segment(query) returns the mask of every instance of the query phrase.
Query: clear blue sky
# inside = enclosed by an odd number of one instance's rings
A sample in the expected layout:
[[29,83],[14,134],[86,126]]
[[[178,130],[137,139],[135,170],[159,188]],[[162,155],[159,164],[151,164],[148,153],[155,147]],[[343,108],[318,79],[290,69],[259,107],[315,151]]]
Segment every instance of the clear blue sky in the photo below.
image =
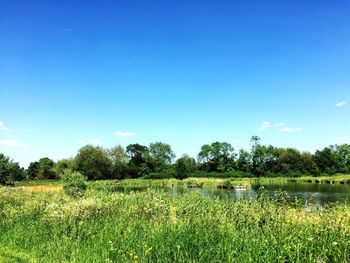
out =
[[55,160],[73,156],[84,143],[99,143],[105,147],[135,143],[148,144],[155,141],[162,141],[171,144],[178,157],[185,152],[195,157],[202,144],[218,141],[231,142],[236,149],[249,147],[249,140],[252,135],[259,135],[264,143],[312,151],[330,144],[350,142],[350,1],[198,1],[47,1],[1,0],[0,5],[0,151],[25,166],[41,157],[47,156]]

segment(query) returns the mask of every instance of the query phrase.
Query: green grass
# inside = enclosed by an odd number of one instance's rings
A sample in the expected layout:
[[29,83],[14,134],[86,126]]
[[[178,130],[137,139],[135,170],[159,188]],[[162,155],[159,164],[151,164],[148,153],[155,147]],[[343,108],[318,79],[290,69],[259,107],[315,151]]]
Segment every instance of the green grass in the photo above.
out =
[[61,181],[59,180],[51,180],[47,179],[45,180],[26,180],[15,182],[16,186],[29,186],[46,185],[53,185],[51,186],[57,185],[61,185]]
[[132,193],[128,195],[90,189],[83,199],[75,199],[65,196],[63,192],[27,192],[19,189],[0,188],[0,260],[7,262],[350,262],[350,206],[346,204],[338,204],[326,210],[309,212],[297,204],[286,204],[279,198],[272,200],[263,195],[256,200],[242,199],[238,201],[218,199],[214,199],[193,193],[189,193],[177,198],[159,190],[151,189],[145,192]]
[[36,262],[37,260],[36,258],[31,255],[27,254],[27,253],[22,251],[14,250],[6,246],[2,245],[0,248],[0,262],[14,263],[27,262]]

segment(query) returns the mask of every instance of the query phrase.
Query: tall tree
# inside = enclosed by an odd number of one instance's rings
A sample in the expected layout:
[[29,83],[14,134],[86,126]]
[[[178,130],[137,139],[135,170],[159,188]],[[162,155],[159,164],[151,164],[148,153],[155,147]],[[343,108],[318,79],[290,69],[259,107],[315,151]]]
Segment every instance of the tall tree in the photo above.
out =
[[314,156],[309,152],[303,152],[301,155],[302,163],[303,173],[309,174],[316,175],[319,173],[317,165],[314,159]]
[[111,175],[113,179],[122,179],[128,176],[128,164],[129,158],[127,154],[125,148],[120,145],[118,145],[108,150],[109,158],[111,159],[112,163],[112,173]]
[[187,155],[183,155],[182,157],[177,160],[175,166],[176,174],[176,178],[181,180],[188,177],[190,173],[195,171],[196,169],[196,163],[195,159],[190,157]]
[[149,149],[145,146],[138,144],[131,144],[126,147],[126,152],[130,160],[128,164],[129,168],[130,175],[133,177],[140,177],[148,174],[151,170],[148,164],[147,163],[147,159],[149,155]]
[[220,172],[224,172],[234,168],[236,155],[232,146],[232,145],[226,142],[215,142],[210,145],[206,144],[201,147],[201,150],[198,155],[198,161],[203,169],[209,172],[214,171]]
[[237,162],[237,166],[238,170],[242,171],[243,172],[250,172],[251,170],[251,157],[250,153],[244,150],[245,149],[240,149],[239,152],[239,156]]
[[0,184],[4,185],[10,181],[19,181],[24,179],[25,177],[24,169],[20,167],[18,163],[14,162],[8,157],[3,154],[0,153]]
[[349,173],[350,171],[350,144],[341,144],[343,145],[338,145],[332,146],[334,154],[335,154],[336,163],[337,168],[337,172],[342,173]]
[[108,156],[107,151],[102,148],[98,146],[86,145],[80,149],[74,160],[76,168],[76,170],[80,172],[90,180],[107,179],[111,177],[112,162]]
[[63,159],[56,162],[53,169],[56,174],[58,177],[62,177],[64,173],[64,171],[68,169],[69,170],[73,170],[75,166],[74,161],[73,159]]
[[37,177],[39,179],[56,179],[57,177],[57,176],[53,168],[54,168],[54,161],[47,157],[43,158],[41,158],[38,163],[39,163],[39,171]]
[[278,167],[278,172],[281,172],[286,174],[291,172],[300,173],[303,171],[303,162],[301,154],[297,149],[291,148],[278,148],[277,151],[278,159],[277,163]]
[[157,172],[162,171],[168,166],[172,163],[175,158],[175,154],[172,150],[170,145],[165,143],[159,142],[154,142],[156,143],[151,143],[149,147],[149,162],[152,164],[153,170]]
[[318,150],[316,151],[314,156],[315,160],[316,163],[319,168],[320,172],[328,174],[335,174],[337,171],[337,162],[335,153],[333,147],[325,147],[322,151]]
[[40,168],[40,165],[38,161],[34,161],[36,162],[31,162],[26,172],[27,172],[28,179],[36,179],[38,176]]
[[251,147],[252,167],[252,171],[253,175],[258,176],[262,176],[268,173],[269,172],[273,172],[275,168],[276,170],[277,160],[277,148],[276,148],[271,145],[267,146],[263,145],[260,144],[260,138],[257,136],[252,136],[251,141],[252,149]]

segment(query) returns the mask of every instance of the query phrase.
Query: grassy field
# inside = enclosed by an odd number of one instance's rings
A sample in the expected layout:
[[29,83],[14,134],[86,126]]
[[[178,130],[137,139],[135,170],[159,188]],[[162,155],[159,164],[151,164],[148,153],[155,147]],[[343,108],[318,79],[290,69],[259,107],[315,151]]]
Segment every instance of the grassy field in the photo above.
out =
[[214,199],[193,193],[189,193],[177,198],[159,190],[151,189],[147,191],[128,194],[113,193],[91,187],[84,198],[76,199],[65,196],[64,191],[26,191],[21,188],[0,188],[0,261],[7,262],[350,262],[350,206],[345,204],[336,205],[326,210],[309,212],[297,204],[286,204],[281,196],[276,196],[276,200],[271,200],[262,195],[255,200],[243,199],[238,201],[218,199]]

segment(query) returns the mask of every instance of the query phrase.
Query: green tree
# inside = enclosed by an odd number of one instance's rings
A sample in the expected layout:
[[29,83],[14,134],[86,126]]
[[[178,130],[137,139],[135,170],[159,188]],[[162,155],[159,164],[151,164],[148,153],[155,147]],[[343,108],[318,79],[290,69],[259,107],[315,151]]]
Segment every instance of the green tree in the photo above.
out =
[[151,143],[149,147],[149,156],[148,160],[151,165],[153,169],[153,171],[158,172],[162,171],[168,166],[172,163],[175,158],[175,154],[172,150],[170,145],[165,143],[159,142],[154,142],[156,143]]
[[195,171],[197,167],[195,159],[190,157],[187,155],[183,155],[182,157],[177,160],[175,166],[176,174],[176,178],[181,180],[188,177],[190,173],[191,173]]
[[303,170],[303,162],[301,154],[297,149],[291,148],[279,148],[280,149],[277,149],[278,160],[277,158],[278,171],[286,174],[294,172],[295,173],[301,173]]
[[5,185],[9,182],[18,181],[22,180],[25,178],[25,174],[24,169],[20,167],[18,163],[14,162],[8,157],[3,154],[0,153],[0,184]]
[[215,171],[218,172],[225,172],[229,170],[234,169],[236,155],[232,146],[232,145],[226,142],[215,142],[210,145],[206,144],[201,147],[201,150],[198,155],[198,161],[200,164],[202,169],[209,172]]
[[256,136],[252,136],[250,140],[251,144],[251,149],[252,167],[252,173],[257,176],[259,176],[259,159],[261,158],[260,153],[261,155],[261,151],[259,151],[260,143],[260,137]]
[[336,173],[337,171],[337,160],[335,152],[333,147],[326,147],[322,150],[317,150],[314,155],[315,161],[321,173],[325,173],[331,175]]
[[130,160],[129,160],[128,164],[130,176],[134,177],[135,178],[143,176],[148,174],[152,171],[151,170],[147,162],[147,160],[149,157],[149,149],[145,146],[138,144],[131,144],[126,147],[126,152]]
[[75,166],[74,161],[73,159],[63,159],[56,162],[53,168],[54,171],[58,177],[62,177],[63,174],[66,169],[68,169],[73,170]]
[[36,162],[31,162],[26,172],[27,172],[28,179],[36,179],[38,176],[40,168],[40,166],[39,162],[35,161]]
[[239,152],[239,156],[237,162],[237,166],[238,170],[242,171],[243,172],[250,172],[251,170],[251,157],[250,153],[244,150],[245,149],[240,149]]
[[39,170],[37,176],[38,179],[57,179],[57,175],[54,170],[54,161],[50,159],[47,157],[43,158],[41,158],[38,163],[39,163]]
[[303,173],[309,174],[316,175],[319,173],[317,165],[314,159],[314,156],[309,152],[304,152],[301,154],[302,164]]
[[128,168],[128,164],[129,158],[124,147],[123,147],[119,145],[108,150],[109,158],[111,159],[112,163],[112,168],[111,175],[113,179],[122,179],[127,177],[129,169]]
[[252,164],[252,168],[251,170],[253,174],[254,175],[260,177],[258,176],[263,176],[267,174],[268,172],[272,172],[276,170],[277,160],[277,148],[276,148],[271,145],[267,146],[263,145],[260,144],[260,138],[257,136],[252,136],[251,141],[252,148],[251,149]]
[[74,161],[76,170],[80,172],[90,180],[107,179],[111,177],[112,163],[108,155],[107,151],[102,148],[102,147],[90,145],[86,145],[80,149],[75,157]]
[[349,173],[350,171],[350,144],[341,144],[343,145],[339,145],[331,146],[332,151],[334,152],[337,170],[337,172],[342,173]]

